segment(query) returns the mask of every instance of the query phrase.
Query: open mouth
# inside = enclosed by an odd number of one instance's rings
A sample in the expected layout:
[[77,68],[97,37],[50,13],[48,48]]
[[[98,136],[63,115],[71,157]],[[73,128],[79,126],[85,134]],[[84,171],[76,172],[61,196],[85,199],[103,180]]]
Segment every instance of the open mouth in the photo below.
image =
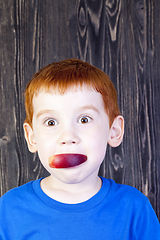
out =
[[87,156],[82,154],[59,154],[49,157],[49,166],[52,168],[68,168],[77,166],[85,162],[86,160],[87,162]]

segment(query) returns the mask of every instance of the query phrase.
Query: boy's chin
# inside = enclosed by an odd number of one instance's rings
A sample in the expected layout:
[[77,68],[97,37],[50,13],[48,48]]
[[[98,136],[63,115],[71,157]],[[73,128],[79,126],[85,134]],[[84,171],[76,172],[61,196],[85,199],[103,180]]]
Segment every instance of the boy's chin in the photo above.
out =
[[87,156],[82,154],[68,153],[64,153],[66,154],[59,154],[49,157],[49,166],[52,168],[69,168],[77,166],[87,161]]

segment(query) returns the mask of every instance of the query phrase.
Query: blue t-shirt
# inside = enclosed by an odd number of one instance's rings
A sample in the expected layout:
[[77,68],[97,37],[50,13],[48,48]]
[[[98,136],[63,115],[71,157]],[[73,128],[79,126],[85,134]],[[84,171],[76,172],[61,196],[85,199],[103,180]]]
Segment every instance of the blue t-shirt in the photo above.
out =
[[24,185],[9,191],[0,198],[0,240],[7,240],[48,240],[52,239],[59,240],[119,240],[160,240],[160,225],[154,211],[146,197],[136,189],[132,187],[115,183],[113,180],[108,180],[102,177],[102,186],[99,192],[90,199],[82,203],[76,204],[65,204],[54,200],[47,196],[41,189],[40,184],[40,180],[32,181]]

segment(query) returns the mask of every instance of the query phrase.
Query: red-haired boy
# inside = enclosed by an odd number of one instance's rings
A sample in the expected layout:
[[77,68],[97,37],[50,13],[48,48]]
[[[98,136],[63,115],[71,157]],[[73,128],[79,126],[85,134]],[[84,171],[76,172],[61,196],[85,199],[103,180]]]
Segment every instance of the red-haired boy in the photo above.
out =
[[0,233],[0,239],[39,239],[58,239],[63,240],[70,239],[111,239],[122,240],[135,239],[144,240],[152,239],[156,240],[160,239],[160,228],[158,220],[148,200],[144,195],[134,188],[128,186],[117,184],[112,180],[105,179],[98,176],[100,166],[105,156],[107,144],[113,147],[119,146],[122,142],[124,130],[124,120],[119,111],[116,91],[108,76],[103,72],[90,64],[76,59],[70,59],[64,61],[53,63],[43,68],[37,73],[34,76],[27,86],[25,94],[26,119],[24,123],[25,136],[29,150],[33,153],[38,152],[39,157],[41,162],[50,175],[48,177],[33,181],[10,191],[1,198]]

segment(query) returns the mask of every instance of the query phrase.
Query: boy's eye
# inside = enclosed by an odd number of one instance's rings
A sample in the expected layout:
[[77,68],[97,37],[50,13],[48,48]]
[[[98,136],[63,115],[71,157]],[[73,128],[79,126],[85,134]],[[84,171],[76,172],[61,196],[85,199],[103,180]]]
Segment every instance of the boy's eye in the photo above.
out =
[[59,123],[55,120],[53,119],[49,119],[45,121],[45,124],[48,126],[55,126]]
[[91,121],[91,117],[85,116],[81,117],[78,119],[78,122],[83,124],[88,123]]

